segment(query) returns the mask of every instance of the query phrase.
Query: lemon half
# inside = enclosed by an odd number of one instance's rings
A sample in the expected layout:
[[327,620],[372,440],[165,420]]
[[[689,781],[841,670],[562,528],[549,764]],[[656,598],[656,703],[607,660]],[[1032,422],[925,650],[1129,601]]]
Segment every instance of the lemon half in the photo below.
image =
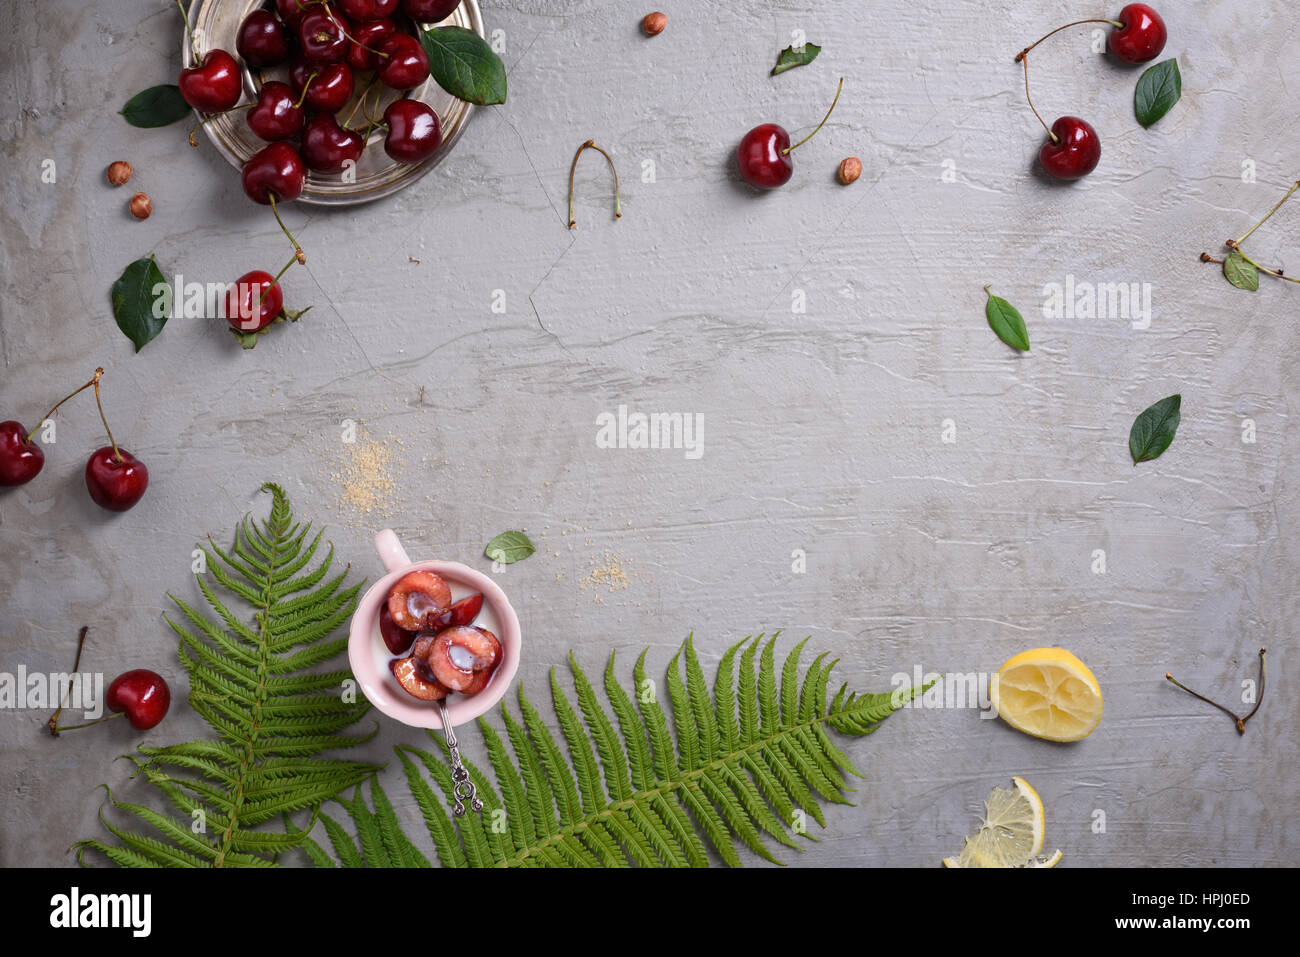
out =
[[990,701],[1000,717],[1016,729],[1039,738],[1060,742],[1078,741],[1088,736],[1100,723],[1103,707],[1101,689],[1094,675],[1078,657],[1063,648],[1037,648],[1020,653],[1003,664],[990,684]]

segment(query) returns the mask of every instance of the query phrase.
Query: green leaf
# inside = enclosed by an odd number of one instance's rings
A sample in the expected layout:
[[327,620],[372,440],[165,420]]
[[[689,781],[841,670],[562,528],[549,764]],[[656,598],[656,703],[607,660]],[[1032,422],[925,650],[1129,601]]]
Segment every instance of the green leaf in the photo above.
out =
[[1021,351],[1029,351],[1030,345],[1026,325],[1019,311],[1007,301],[992,294],[989,286],[984,286],[988,299],[986,305],[986,315],[990,326],[998,337],[1009,346]]
[[422,42],[428,57],[431,76],[448,93],[474,104],[485,105],[505,103],[507,95],[507,80],[504,64],[486,41],[472,30],[458,26],[440,26],[423,31]]
[[493,538],[485,548],[485,554],[489,559],[506,564],[511,564],[529,557],[535,552],[536,548],[525,533],[518,531],[506,531]]
[[1169,446],[1173,440],[1180,421],[1181,394],[1175,394],[1159,401],[1142,412],[1135,420],[1130,432],[1129,445],[1134,464],[1158,458]]
[[[137,353],[163,330],[171,309],[154,308],[161,296],[156,290],[159,285],[166,286],[166,281],[152,256],[132,262],[113,285],[111,294],[114,317],[119,328],[134,344]],[[161,305],[171,303],[168,295]],[[164,312],[160,317],[156,312]]]
[[[645,651],[633,669],[631,695],[615,681],[611,654],[604,689],[620,730],[572,654],[568,662],[579,705],[575,708],[553,670],[550,677],[554,718],[547,720],[519,689],[522,725],[502,706],[500,713],[515,755],[508,754],[503,739],[485,719],[478,720],[502,795],[468,759],[464,766],[484,803],[483,812],[454,819],[446,813],[457,785],[447,766],[448,751],[437,734],[440,752],[396,747],[409,788],[444,867],[544,867],[709,866],[708,847],[728,866],[742,866],[738,842],[766,860],[776,861],[767,842],[802,848],[800,837],[815,841],[803,826],[805,815],[825,827],[818,799],[847,804],[848,775],[861,776],[830,738],[828,728],[850,736],[864,736],[929,685],[899,694],[839,694],[825,707],[825,688],[834,663],[824,666],[825,653],[803,670],[799,665],[800,642],[781,667],[779,708],[773,641],[764,647],[757,677],[754,668],[758,636],[738,658],[736,644],[721,658],[711,691],[691,638],[672,660],[666,681],[675,720],[676,743],[644,669]],[[321,814],[341,863],[374,867],[408,864],[391,847],[413,850],[391,811],[393,804],[376,781],[372,787],[373,813],[360,796],[336,799],[352,818],[362,842],[359,850],[331,817]],[[755,727],[754,688],[774,699],[761,727]],[[308,847],[314,864],[330,867],[324,849]],[[558,723],[565,748],[548,729]],[[148,856],[151,847],[131,849]]]
[[799,47],[791,46],[781,51],[777,61],[770,75],[775,76],[794,68],[811,63],[821,51],[821,47],[811,43],[806,43]]
[[142,128],[155,128],[165,126],[177,121],[191,112],[191,108],[182,97],[178,86],[173,84],[165,84],[152,87],[137,94],[128,101],[120,113],[130,125]]
[[[315,864],[324,865],[330,857],[308,837],[318,820],[319,805],[373,777],[378,765],[321,756],[324,751],[361,744],[367,737],[339,734],[362,718],[370,707],[362,696],[352,700],[340,693],[351,672],[319,673],[311,665],[345,654],[347,641],[315,632],[332,621],[337,631],[355,609],[359,584],[341,590],[339,580],[313,572],[294,578],[314,556],[319,538],[307,538],[308,525],[296,522],[282,488],[268,483],[262,489],[272,495],[270,519],[257,525],[249,518],[236,527],[232,547],[204,549],[208,568],[194,577],[215,618],[172,597],[182,616],[164,619],[180,637],[179,657],[189,680],[189,706],[214,729],[212,739],[141,748],[130,756],[137,775],[160,792],[175,812],[107,799],[124,823],[116,823],[101,809],[101,822],[118,844],[92,839],[76,843],[79,861],[92,849],[119,865],[274,866],[283,852],[303,847]],[[374,822],[380,834],[393,840],[404,863],[420,864],[420,855],[395,836],[391,806],[378,800]],[[361,852],[345,847],[352,841],[333,821],[320,820],[343,863],[361,865]],[[286,815],[309,808],[312,819],[299,829]],[[277,816],[284,821],[283,830],[253,829]],[[279,653],[305,643],[309,658]],[[235,557],[256,554],[256,565]],[[134,833],[142,825],[154,833]]]
[[1225,276],[1230,283],[1238,288],[1250,291],[1257,291],[1259,287],[1259,274],[1255,265],[1245,259],[1239,250],[1233,249],[1223,262],[1223,271]]
[[1181,94],[1181,76],[1176,59],[1170,59],[1154,65],[1146,70],[1139,79],[1135,94],[1135,114],[1142,127],[1150,127],[1165,115],[1179,101]]

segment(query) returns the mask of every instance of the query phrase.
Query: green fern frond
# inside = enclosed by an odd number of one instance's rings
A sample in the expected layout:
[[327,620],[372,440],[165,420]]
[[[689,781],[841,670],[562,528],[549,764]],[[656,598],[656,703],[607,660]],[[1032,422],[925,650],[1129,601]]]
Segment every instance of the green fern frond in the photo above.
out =
[[[225,550],[210,539],[203,550],[208,574],[196,574],[199,591],[215,618],[173,596],[180,616],[165,618],[180,640],[179,655],[190,681],[189,704],[216,730],[218,738],[158,747],[141,747],[131,758],[138,774],[159,790],[175,810],[174,816],[108,796],[105,802],[127,817],[128,824],[113,823],[101,808],[100,819],[116,842],[89,838],[73,845],[82,864],[89,849],[122,866],[274,866],[282,852],[302,846],[317,865],[332,861],[309,837],[322,803],[374,776],[380,767],[371,763],[319,757],[325,751],[353,746],[373,737],[343,734],[370,710],[363,695],[349,702],[339,692],[350,671],[306,672],[308,668],[336,659],[346,649],[346,639],[326,640],[351,618],[362,583],[346,585],[348,569],[332,574],[333,545],[317,560],[322,534],[295,522],[284,490],[269,482],[261,488],[273,496],[269,520],[259,523],[248,516],[237,526],[233,545]],[[396,844],[381,860],[408,866],[429,865],[397,828],[395,814],[375,785],[377,833]],[[304,828],[295,827],[289,814],[310,809],[313,818]],[[284,831],[253,829],[277,816],[284,821]],[[357,795],[348,807],[354,818],[364,806]],[[334,845],[345,864],[361,858],[343,853]],[[378,854],[386,845],[372,843],[366,850]],[[143,824],[153,833],[140,835],[132,829]]]
[[[769,842],[797,849],[813,837],[802,822],[808,817],[825,827],[820,801],[847,803],[848,776],[862,776],[827,732],[864,736],[925,688],[882,694],[853,695],[844,686],[827,702],[833,662],[824,654],[801,670],[802,641],[789,652],[777,673],[775,639],[758,635],[726,649],[711,689],[690,636],[673,659],[667,674],[668,708],[663,707],[645,671],[645,652],[636,660],[631,694],[616,682],[612,654],[603,677],[609,711],[572,654],[568,657],[577,707],[552,669],[549,682],[559,741],[521,687],[518,692],[519,720],[502,704],[505,738],[482,717],[478,721],[497,786],[469,760],[463,761],[485,805],[481,814],[454,818],[447,812],[454,786],[441,733],[429,732],[440,752],[400,746],[395,751],[443,867],[708,866],[711,852],[730,866],[741,866],[739,844],[777,864]],[[377,781],[371,781],[372,812],[358,790],[351,801],[339,800],[354,822],[357,842],[336,821],[322,814],[322,824],[343,866],[425,866],[397,826],[391,803]],[[334,861],[315,843],[304,845],[314,864],[333,867]]]

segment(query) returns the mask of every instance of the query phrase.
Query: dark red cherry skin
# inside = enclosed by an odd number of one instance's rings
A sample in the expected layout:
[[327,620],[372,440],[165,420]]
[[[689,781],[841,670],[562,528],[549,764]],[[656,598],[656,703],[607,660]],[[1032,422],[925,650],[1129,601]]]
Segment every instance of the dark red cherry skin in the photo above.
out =
[[1053,123],[1051,130],[1057,138],[1055,142],[1049,138],[1040,149],[1039,160],[1044,170],[1052,177],[1063,180],[1074,180],[1086,175],[1096,168],[1100,159],[1101,147],[1099,138],[1094,128],[1082,119],[1071,116],[1062,116]]
[[436,632],[452,627],[465,626],[470,625],[480,613],[483,603],[483,594],[473,594],[452,604],[447,610],[427,618],[423,628]]
[[110,511],[124,512],[133,507],[143,496],[148,486],[148,471],[145,465],[124,449],[119,447],[120,461],[111,445],[97,450],[90,456],[85,469],[85,479],[89,495],[95,503]]
[[306,167],[299,153],[288,143],[282,141],[270,144],[251,156],[244,164],[241,177],[244,190],[249,197],[259,204],[270,205],[270,197],[273,193],[277,202],[294,200],[301,194],[306,176]]
[[147,669],[134,669],[121,674],[111,682],[105,696],[105,703],[109,710],[116,713],[124,712],[133,728],[140,731],[148,730],[158,725],[166,715],[170,702],[170,690],[165,680],[159,674]]
[[438,22],[451,15],[460,4],[460,0],[401,0],[401,6],[404,13],[413,20],[420,22]]
[[393,19],[382,18],[357,23],[350,32],[351,37],[346,54],[346,63],[355,70],[374,70],[378,64],[379,58],[376,51],[383,40],[398,31]]
[[422,44],[409,34],[397,32],[384,39],[375,50],[379,55],[376,74],[381,82],[393,89],[403,91],[415,88],[429,78],[429,64],[427,55]]
[[793,175],[793,163],[791,154],[781,152],[790,147],[790,136],[784,128],[776,124],[760,124],[745,134],[738,147],[736,156],[740,173],[745,182],[758,189],[775,189],[787,183]]
[[316,113],[309,118],[304,128],[301,143],[301,154],[308,169],[318,172],[337,173],[347,168],[349,160],[355,165],[364,151],[365,143],[359,133],[341,127],[332,113]]
[[392,16],[398,8],[399,0],[334,0],[345,16],[355,21],[370,20]]
[[291,31],[296,31],[297,26],[303,15],[318,4],[317,0],[274,0],[276,11],[284,24]]
[[341,63],[344,59],[348,42],[346,36],[348,30],[341,17],[326,6],[317,6],[305,13],[298,22],[296,32],[304,59],[313,64]]
[[334,113],[341,109],[352,96],[355,81],[351,68],[345,63],[314,65],[298,58],[290,67],[290,82],[299,95],[306,89],[303,105],[307,110]]
[[397,625],[387,607],[387,602],[380,606],[379,626],[381,635],[390,653],[397,655],[405,654],[417,637],[417,632],[403,629]]
[[283,25],[268,9],[256,9],[246,16],[237,33],[236,46],[237,52],[250,66],[261,68],[276,66],[285,61],[290,53],[290,40],[288,32]]
[[233,328],[241,332],[257,332],[269,325],[282,312],[283,302],[282,289],[270,274],[262,270],[253,270],[240,277],[228,293],[225,302],[225,315],[228,322]]
[[259,90],[256,105],[247,113],[247,122],[252,132],[263,140],[274,141],[289,139],[301,131],[304,121],[304,113],[297,103],[297,96],[288,84],[278,81],[269,81]]
[[387,154],[396,161],[406,163],[420,162],[436,152],[442,141],[439,115],[427,105],[419,101],[408,99],[402,99],[392,102],[385,111],[383,119],[388,126],[384,147]]
[[31,481],[42,469],[45,458],[42,448],[27,439],[28,432],[18,421],[8,420],[0,423],[0,487],[16,487]]
[[239,101],[242,91],[239,65],[234,57],[224,50],[214,49],[206,53],[199,65],[182,69],[177,83],[182,96],[191,107],[205,113],[218,113],[231,109]]
[[1162,17],[1150,6],[1143,3],[1133,3],[1125,6],[1116,19],[1125,25],[1121,28],[1116,28],[1109,36],[1108,43],[1111,53],[1122,61],[1135,64],[1145,63],[1157,57],[1165,47],[1167,40],[1167,29]]

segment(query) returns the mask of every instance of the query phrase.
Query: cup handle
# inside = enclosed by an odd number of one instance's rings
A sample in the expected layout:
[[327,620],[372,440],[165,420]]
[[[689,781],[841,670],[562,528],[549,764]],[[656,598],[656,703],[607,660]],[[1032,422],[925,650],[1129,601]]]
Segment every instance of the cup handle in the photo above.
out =
[[374,546],[387,572],[394,572],[411,564],[409,557],[393,530],[385,529],[376,534],[374,541]]

